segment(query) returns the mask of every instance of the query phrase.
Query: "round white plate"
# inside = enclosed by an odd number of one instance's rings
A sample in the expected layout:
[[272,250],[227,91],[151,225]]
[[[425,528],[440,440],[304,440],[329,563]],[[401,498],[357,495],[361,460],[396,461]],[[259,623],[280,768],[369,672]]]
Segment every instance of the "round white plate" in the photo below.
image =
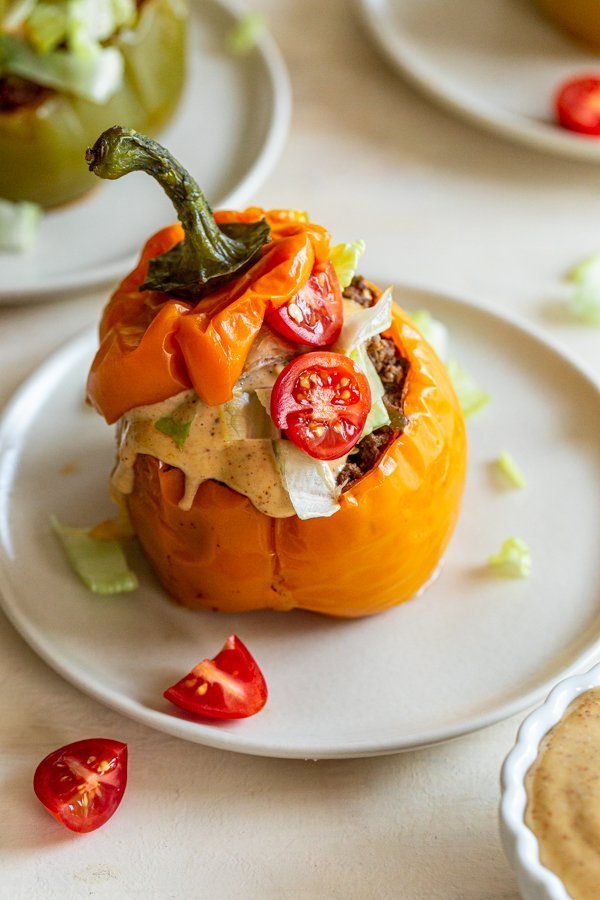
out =
[[558,86],[568,78],[600,70],[600,59],[553,27],[536,9],[533,0],[397,0],[358,0],[366,25],[385,54],[397,68],[427,94],[448,108],[473,122],[516,141],[557,155],[600,162],[600,139],[568,132],[553,123],[552,98]]
[[[84,381],[96,341],[88,332],[54,355],[21,389],[6,412],[0,431],[0,583],[3,609],[26,640],[56,671],[98,700],[147,725],[210,746],[261,755],[310,758],[356,756],[394,752],[441,741],[492,723],[535,703],[564,672],[590,664],[600,650],[600,572],[597,561],[600,538],[600,394],[597,386],[559,351],[516,321],[461,301],[406,288],[395,293],[407,308],[428,308],[449,325],[453,352],[492,395],[492,403],[470,420],[470,467],[463,513],[439,578],[422,596],[384,614],[361,620],[333,620],[304,612],[227,615],[185,610],[169,602],[134,546],[127,550],[142,585],[136,593],[109,598],[94,596],[72,574],[48,522],[51,514],[68,524],[91,525],[112,513],[106,486],[114,455],[111,430],[83,404]],[[213,725],[195,722],[181,714],[162,697],[162,691],[204,657],[214,655],[232,631],[248,645],[265,673],[270,692],[267,708],[251,720]],[[528,542],[533,555],[533,575],[527,580],[505,580],[488,572],[486,558],[514,533]],[[510,489],[499,480],[493,462],[504,448],[511,452],[529,477],[525,491]],[[348,566],[354,553],[370,549],[349,547]]]
[[[234,56],[225,51],[226,36],[246,12],[233,0],[190,0],[188,80],[180,108],[172,124],[159,138],[195,177],[214,207],[241,206],[258,189],[277,161],[287,136],[291,109],[291,94],[287,72],[273,39],[266,32],[247,56]],[[175,218],[174,210],[162,191],[147,175],[136,173],[114,183],[103,183],[90,173],[97,190],[78,202],[45,214],[35,246],[23,254],[0,254],[0,303],[35,300],[65,290],[86,287],[118,279],[131,267],[147,237]]]

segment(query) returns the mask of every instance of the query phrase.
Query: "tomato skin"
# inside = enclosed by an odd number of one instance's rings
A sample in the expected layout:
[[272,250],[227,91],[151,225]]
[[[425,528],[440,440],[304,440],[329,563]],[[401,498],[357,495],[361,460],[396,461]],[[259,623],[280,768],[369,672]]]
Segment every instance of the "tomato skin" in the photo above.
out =
[[343,322],[343,298],[335,270],[330,261],[316,265],[303,288],[287,303],[268,309],[265,315],[265,321],[273,330],[289,340],[311,346],[326,346],[334,343],[339,336]]
[[92,738],[70,743],[48,754],[38,765],[34,775],[33,786],[35,794],[48,811],[64,826],[77,833],[88,833],[104,825],[120,805],[127,782],[127,745],[114,740],[102,738]]
[[554,101],[556,114],[559,123],[563,128],[583,134],[594,136],[600,135],[600,77],[590,75],[573,79],[566,82],[559,88]]
[[324,460],[337,459],[350,451],[360,439],[371,406],[371,394],[367,378],[354,362],[344,355],[327,351],[300,354],[285,367],[276,380],[271,397],[271,415],[276,425],[298,447],[313,458]]
[[221,650],[214,659],[204,659],[198,664],[182,679],[164,692],[165,698],[187,712],[203,717],[217,719],[237,719],[246,718],[259,712],[267,702],[268,690],[264,677],[256,662],[240,639],[235,635],[230,635]]

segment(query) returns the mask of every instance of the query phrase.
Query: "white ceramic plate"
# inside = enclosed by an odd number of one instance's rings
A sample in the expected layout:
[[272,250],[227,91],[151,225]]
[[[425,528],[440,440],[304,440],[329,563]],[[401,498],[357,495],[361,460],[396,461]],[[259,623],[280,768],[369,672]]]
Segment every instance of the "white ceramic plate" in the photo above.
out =
[[[213,207],[242,206],[257,189],[275,165],[287,137],[291,106],[291,94],[287,73],[275,43],[267,32],[247,56],[237,57],[225,52],[225,37],[245,13],[234,0],[190,0],[188,80],[180,108],[173,123],[159,138],[196,178]],[[173,208],[158,186],[147,176],[137,173],[115,183],[105,184],[89,175],[98,185],[94,193],[76,203],[45,215],[35,247],[23,254],[0,254],[0,302],[28,302],[66,290],[85,287],[118,279],[130,268],[147,237],[174,218]]]
[[[342,622],[303,612],[229,615],[188,611],[170,604],[134,547],[130,561],[141,577],[141,590],[105,600],[88,592],[71,573],[48,521],[51,513],[70,524],[91,525],[111,513],[106,488],[114,454],[111,430],[82,401],[86,371],[94,349],[95,337],[87,332],[50,359],[19,392],[7,410],[0,432],[0,582],[3,608],[22,635],[51,666],[84,691],[126,715],[174,735],[211,746],[262,755],[315,758],[370,755],[403,750],[441,741],[495,722],[536,702],[563,673],[594,659],[600,645],[600,574],[597,563],[600,534],[600,393],[592,381],[554,347],[513,320],[457,300],[405,288],[396,295],[407,308],[428,308],[450,326],[454,353],[493,396],[493,402],[470,421],[470,469],[463,513],[440,576],[422,597],[373,618]],[[187,720],[162,698],[162,692],[204,656],[213,656],[230,632],[237,633],[257,657],[270,688],[266,710],[248,721],[210,725]],[[486,557],[513,533],[531,545],[534,572],[529,580],[503,580],[488,573]],[[528,475],[528,488],[520,492],[498,482],[493,463],[503,448],[511,452]],[[354,553],[369,549],[349,548],[349,566]]]
[[422,90],[448,108],[473,122],[516,141],[562,156],[600,162],[600,139],[574,134],[555,125],[552,116],[552,98],[558,86],[566,79],[600,69],[600,59],[558,31],[538,13],[532,0],[426,0],[358,0],[366,25],[390,61]]

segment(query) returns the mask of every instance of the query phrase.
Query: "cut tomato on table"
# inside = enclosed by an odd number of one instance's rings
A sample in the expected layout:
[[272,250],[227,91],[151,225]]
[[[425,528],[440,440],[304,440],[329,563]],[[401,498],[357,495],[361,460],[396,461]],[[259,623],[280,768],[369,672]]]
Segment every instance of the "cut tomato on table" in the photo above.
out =
[[279,375],[272,391],[271,404],[271,415],[276,425],[298,447],[312,457],[323,460],[338,459],[350,451],[360,439],[371,407],[371,394],[367,378],[351,359],[341,354],[324,351],[300,355],[287,365]]
[[268,693],[264,676],[250,652],[236,635],[231,635],[227,639],[223,648],[214,659],[205,659],[196,665],[189,674],[165,691],[164,696],[175,705],[192,714],[217,719],[235,719],[249,717],[259,712],[265,705]]
[[299,292],[288,302],[276,308],[270,308],[265,315],[266,322],[274,330],[289,340],[312,346],[326,346],[335,342],[341,331],[343,320],[343,298],[336,273],[332,263],[328,261],[317,266]]
[[100,827],[114,814],[122,799],[127,780],[127,745],[111,739],[93,738],[79,741],[66,745],[52,752],[40,762],[34,775],[34,791],[39,800],[58,821],[74,832],[87,833]]
[[556,95],[555,102],[556,115],[560,125],[569,130],[592,136],[600,136],[600,77],[590,75],[569,80],[560,87]]

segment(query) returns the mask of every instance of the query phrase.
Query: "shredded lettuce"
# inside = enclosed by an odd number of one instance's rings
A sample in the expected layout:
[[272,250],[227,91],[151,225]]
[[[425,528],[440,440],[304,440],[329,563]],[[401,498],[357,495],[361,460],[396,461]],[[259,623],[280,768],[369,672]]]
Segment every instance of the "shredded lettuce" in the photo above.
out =
[[351,300],[344,300],[344,321],[341,333],[335,345],[334,350],[345,355],[350,355],[353,349],[364,343],[373,337],[390,328],[392,320],[392,291],[389,287],[381,296],[375,305],[371,307],[363,307]]
[[92,537],[87,529],[72,527],[61,524],[56,518],[51,517],[52,526],[63,546],[71,567],[89,589],[98,594],[108,595],[135,590],[138,586],[138,578],[129,568],[120,543],[115,540],[98,540]]
[[449,359],[447,363],[447,368],[459,399],[465,417],[469,417],[489,403],[492,397],[479,387],[464,367],[456,359]]
[[220,406],[219,413],[221,424],[221,435],[225,442],[253,439],[268,439],[272,437],[273,427],[268,411],[271,389],[260,389],[255,392],[235,391],[232,399]]
[[409,313],[411,319],[422,334],[425,339],[434,349],[442,361],[446,361],[448,357],[448,351],[449,341],[448,330],[442,322],[434,318],[428,310],[420,309]]
[[503,451],[500,455],[497,461],[497,465],[499,469],[506,477],[513,486],[521,489],[526,487],[526,480],[524,475],[514,459],[507,451]]
[[567,310],[574,319],[588,325],[600,325],[600,253],[596,253],[575,266],[566,277],[572,282],[574,286],[572,295],[567,304]]
[[351,282],[356,270],[358,262],[365,250],[365,243],[361,240],[357,240],[351,243],[337,244],[331,249],[330,258],[337,275],[342,290],[348,286]]
[[257,10],[242,17],[229,32],[226,37],[225,45],[227,52],[235,56],[242,56],[246,55],[252,51],[262,36],[266,29],[267,21],[265,15]]
[[42,213],[41,207],[34,203],[24,201],[15,203],[0,199],[0,251],[20,251],[25,250],[31,246],[35,240]]
[[1,23],[2,29],[8,32],[18,30],[25,22],[35,8],[37,0],[13,0],[13,3],[9,0],[8,5],[5,1],[0,8],[2,12]]
[[283,484],[287,491],[297,516],[301,519],[332,516],[340,508],[337,499],[339,493],[334,476],[329,466],[325,462],[308,456],[288,440],[278,440],[273,442],[274,453],[279,467]]
[[60,5],[48,2],[39,2],[31,12],[26,23],[26,34],[29,41],[38,53],[45,54],[52,51],[65,41],[68,29],[68,8],[66,4]]
[[383,400],[385,392],[382,382],[367,352],[366,345],[363,343],[350,352],[350,357],[367,377],[371,393],[371,407],[361,438],[365,437],[382,426],[390,424],[390,417]]
[[520,578],[524,578],[529,576],[531,571],[531,558],[530,549],[524,541],[517,537],[510,537],[504,541],[498,553],[490,555],[488,559],[489,565],[493,568],[496,573],[507,577]]
[[192,423],[191,421],[180,421],[168,416],[159,419],[155,421],[154,426],[157,430],[171,438],[181,451],[189,435],[190,428]]
[[100,104],[106,102],[121,86],[124,69],[124,62],[121,53],[115,47],[101,47],[92,43],[85,54],[77,54],[67,49],[58,49],[51,53],[44,55],[39,54],[30,46],[12,35],[2,34],[0,38],[0,70],[7,71],[42,85],[76,95]]

